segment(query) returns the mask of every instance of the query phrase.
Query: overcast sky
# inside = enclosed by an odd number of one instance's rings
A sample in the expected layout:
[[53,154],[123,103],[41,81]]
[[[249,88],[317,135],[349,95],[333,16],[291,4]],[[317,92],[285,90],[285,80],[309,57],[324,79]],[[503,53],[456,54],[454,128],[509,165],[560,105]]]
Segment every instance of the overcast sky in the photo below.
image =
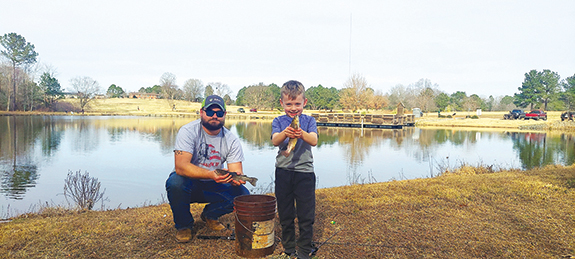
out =
[[358,73],[365,77],[371,87],[385,93],[398,84],[406,86],[427,78],[441,90],[449,94],[459,90],[484,97],[516,94],[527,71],[549,69],[564,78],[575,75],[575,0],[511,1],[380,1],[240,1],[104,1],[54,0],[48,1],[0,0],[0,35],[15,32],[34,45],[39,54],[38,61],[56,71],[56,77],[65,89],[71,89],[70,79],[79,76],[87,76],[97,80],[104,91],[113,83],[129,92],[158,84],[164,71],[176,75],[180,88],[187,79],[201,79],[203,83],[220,82],[229,86],[234,96],[242,87],[260,83],[280,85],[291,79],[299,80],[307,87],[321,85],[340,89],[351,74]]

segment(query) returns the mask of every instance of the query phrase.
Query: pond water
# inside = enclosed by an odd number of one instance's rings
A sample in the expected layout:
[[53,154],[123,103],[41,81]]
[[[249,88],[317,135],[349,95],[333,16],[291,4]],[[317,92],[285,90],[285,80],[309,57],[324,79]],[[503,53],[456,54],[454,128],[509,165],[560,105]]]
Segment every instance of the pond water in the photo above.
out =
[[[125,208],[166,202],[164,183],[173,166],[173,146],[178,129],[194,118],[138,117],[48,116],[0,116],[0,218],[31,212],[46,204],[68,206],[63,194],[64,182],[68,173],[80,171],[98,179],[108,199],[94,208]],[[319,144],[313,149],[315,170],[317,175],[317,187],[322,188],[365,183],[431,177],[443,170],[456,168],[463,164],[493,166],[497,168],[530,168],[552,164],[571,165],[575,160],[575,143],[572,135],[540,132],[525,133],[461,129],[432,129],[412,127],[397,130],[387,129],[363,129],[319,127]],[[245,155],[244,174],[259,178],[258,187],[246,186],[254,193],[264,193],[273,191],[274,166],[277,149],[270,142],[271,121],[228,121],[225,126],[241,139]]]

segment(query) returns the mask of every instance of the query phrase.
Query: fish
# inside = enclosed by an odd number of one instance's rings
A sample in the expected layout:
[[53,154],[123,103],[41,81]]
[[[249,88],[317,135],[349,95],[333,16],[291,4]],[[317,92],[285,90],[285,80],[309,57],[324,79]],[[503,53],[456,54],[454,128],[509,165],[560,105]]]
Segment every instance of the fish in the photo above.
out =
[[[288,157],[291,152],[295,147],[296,144],[298,140],[297,138],[290,138],[287,145],[286,150],[282,151],[281,153],[286,157]],[[296,115],[292,120],[292,121],[290,125],[293,129],[299,129],[300,125],[299,120],[299,115]]]
[[231,175],[233,180],[240,181],[240,180],[243,181],[249,182],[251,185],[255,187],[258,180],[256,177],[251,177],[244,175],[240,175],[235,172],[231,172],[226,170],[220,169],[216,169],[215,172],[219,175],[224,175],[229,174]]

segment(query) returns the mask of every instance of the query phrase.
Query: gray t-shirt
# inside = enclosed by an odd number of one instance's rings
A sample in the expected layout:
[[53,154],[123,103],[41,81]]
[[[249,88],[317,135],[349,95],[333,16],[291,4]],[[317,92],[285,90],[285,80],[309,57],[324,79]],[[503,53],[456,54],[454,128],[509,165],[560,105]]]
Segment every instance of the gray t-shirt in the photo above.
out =
[[224,163],[231,163],[242,162],[244,159],[242,148],[239,139],[228,130],[227,128],[223,127],[219,134],[215,136],[210,135],[205,132],[201,126],[199,119],[182,126],[178,132],[174,149],[191,153],[192,157],[191,163],[197,166],[210,170],[219,169],[223,168]]
[[[308,173],[314,173],[313,161],[312,146],[301,139],[298,139],[295,148],[286,158],[281,152],[286,149],[290,138],[286,138],[283,143],[280,143],[275,165],[276,167],[299,172]],[[291,124],[292,118],[286,115],[275,117],[272,123],[272,135],[281,132]],[[315,119],[309,115],[302,114],[299,119],[300,121],[300,128],[309,133],[313,132],[317,134],[317,125]]]

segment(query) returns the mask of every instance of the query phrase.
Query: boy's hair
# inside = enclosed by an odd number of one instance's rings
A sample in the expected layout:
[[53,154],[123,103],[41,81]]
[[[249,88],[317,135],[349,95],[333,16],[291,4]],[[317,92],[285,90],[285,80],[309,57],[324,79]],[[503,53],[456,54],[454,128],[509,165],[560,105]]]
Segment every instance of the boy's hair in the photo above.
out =
[[285,95],[291,99],[293,99],[297,98],[297,96],[301,94],[305,101],[305,89],[303,85],[303,84],[298,81],[294,80],[290,80],[283,84],[281,88],[281,99],[283,99]]

